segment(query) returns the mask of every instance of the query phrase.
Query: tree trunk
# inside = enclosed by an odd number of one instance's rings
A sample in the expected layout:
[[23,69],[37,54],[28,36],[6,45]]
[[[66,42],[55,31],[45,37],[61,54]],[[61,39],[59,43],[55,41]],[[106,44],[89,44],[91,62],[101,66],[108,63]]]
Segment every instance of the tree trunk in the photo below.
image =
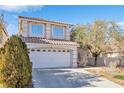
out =
[[97,66],[97,56],[95,56],[95,60],[94,65]]

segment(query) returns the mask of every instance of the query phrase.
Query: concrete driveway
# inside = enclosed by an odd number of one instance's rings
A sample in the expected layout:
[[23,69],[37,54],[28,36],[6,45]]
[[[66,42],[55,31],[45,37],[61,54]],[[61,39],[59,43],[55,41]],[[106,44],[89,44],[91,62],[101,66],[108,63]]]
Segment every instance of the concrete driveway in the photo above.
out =
[[88,72],[83,69],[33,69],[33,73],[32,74],[33,78],[33,82],[34,88],[73,88],[90,87],[97,87],[106,88],[121,87],[121,86],[110,81],[104,78],[95,76],[92,74]]

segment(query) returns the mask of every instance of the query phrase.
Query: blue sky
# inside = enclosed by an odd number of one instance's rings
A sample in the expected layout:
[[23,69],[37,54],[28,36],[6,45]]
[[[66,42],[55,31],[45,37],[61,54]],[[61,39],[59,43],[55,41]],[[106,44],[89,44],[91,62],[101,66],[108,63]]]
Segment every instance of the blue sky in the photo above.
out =
[[98,19],[104,20],[108,20],[115,21],[119,23],[123,26],[124,26],[124,6],[92,6],[94,5],[86,6],[87,5],[77,6],[46,6],[40,5],[42,6],[0,6],[0,13],[2,13],[4,14],[4,18],[7,24],[7,30],[9,34],[9,35],[16,34],[18,31],[18,16],[26,16],[39,18],[43,18],[49,20],[58,21],[73,24],[85,24],[90,23]]

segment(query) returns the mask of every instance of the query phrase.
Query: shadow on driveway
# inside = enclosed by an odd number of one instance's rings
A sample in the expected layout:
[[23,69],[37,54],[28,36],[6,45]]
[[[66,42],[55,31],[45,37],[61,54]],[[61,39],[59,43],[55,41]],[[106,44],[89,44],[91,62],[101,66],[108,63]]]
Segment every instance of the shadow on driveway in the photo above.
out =
[[96,87],[96,86],[91,84],[92,80],[94,83],[94,81],[97,82],[102,81],[95,76],[90,74],[89,74],[82,70],[82,71],[77,70],[79,69],[33,69],[33,75],[32,73],[33,79],[33,83],[35,88],[73,88],[88,87]]

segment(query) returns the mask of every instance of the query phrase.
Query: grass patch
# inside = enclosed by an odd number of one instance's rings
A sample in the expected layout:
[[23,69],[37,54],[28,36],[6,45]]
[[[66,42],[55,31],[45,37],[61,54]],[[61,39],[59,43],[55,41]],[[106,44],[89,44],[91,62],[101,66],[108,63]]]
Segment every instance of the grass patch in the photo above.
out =
[[95,74],[96,75],[101,76],[108,79],[109,80],[110,80],[120,85],[124,86],[124,68],[117,68],[117,71],[113,73],[107,70],[107,68],[101,68],[97,69],[99,68],[95,69],[96,68],[90,69],[91,68],[87,69],[89,68],[85,69],[90,72]]
[[124,80],[124,75],[115,75],[114,78],[121,79],[119,80]]

